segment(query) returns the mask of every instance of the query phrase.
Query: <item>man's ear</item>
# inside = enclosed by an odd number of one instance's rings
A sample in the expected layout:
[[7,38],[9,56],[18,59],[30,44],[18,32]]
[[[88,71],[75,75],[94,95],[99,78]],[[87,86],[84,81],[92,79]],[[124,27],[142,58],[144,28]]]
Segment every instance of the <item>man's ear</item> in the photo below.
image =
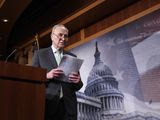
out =
[[54,37],[52,33],[50,34],[52,35],[50,35],[52,42],[54,38],[52,37]]

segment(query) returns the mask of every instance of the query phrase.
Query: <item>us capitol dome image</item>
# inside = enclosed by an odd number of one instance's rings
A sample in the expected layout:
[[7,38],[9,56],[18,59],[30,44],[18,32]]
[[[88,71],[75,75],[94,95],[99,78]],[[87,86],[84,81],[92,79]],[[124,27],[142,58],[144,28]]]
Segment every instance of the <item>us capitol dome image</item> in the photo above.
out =
[[112,71],[108,66],[104,64],[100,57],[100,50],[99,52],[97,41],[95,44],[95,55],[94,53],[95,60],[94,64],[88,76],[86,88],[85,87],[84,93],[80,92],[76,93],[78,102],[77,107],[78,117],[77,115],[78,120],[160,120],[159,118],[155,117],[152,115],[145,117],[143,113],[139,113],[139,112],[128,114],[125,109],[125,107],[124,94],[119,90],[118,86],[118,82],[114,76],[113,75]]
[[113,115],[119,116],[123,114],[125,112],[124,107],[124,100],[123,102],[124,95],[119,91],[118,86],[118,82],[113,76],[111,69],[101,61],[100,56],[100,52],[99,52],[97,43],[96,41],[95,47],[96,45],[96,49],[94,57],[95,57],[95,62],[91,71],[90,72],[89,77],[88,75],[87,85],[85,89],[84,93],[77,92],[78,106],[78,116],[79,120],[106,120],[112,118]]

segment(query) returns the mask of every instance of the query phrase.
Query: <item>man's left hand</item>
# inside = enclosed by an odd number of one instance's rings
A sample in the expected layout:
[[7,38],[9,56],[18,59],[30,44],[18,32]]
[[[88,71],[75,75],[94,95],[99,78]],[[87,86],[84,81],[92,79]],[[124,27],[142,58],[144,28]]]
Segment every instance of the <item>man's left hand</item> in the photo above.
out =
[[75,72],[73,72],[69,74],[69,80],[73,83],[78,83],[80,81],[80,77],[79,73]]

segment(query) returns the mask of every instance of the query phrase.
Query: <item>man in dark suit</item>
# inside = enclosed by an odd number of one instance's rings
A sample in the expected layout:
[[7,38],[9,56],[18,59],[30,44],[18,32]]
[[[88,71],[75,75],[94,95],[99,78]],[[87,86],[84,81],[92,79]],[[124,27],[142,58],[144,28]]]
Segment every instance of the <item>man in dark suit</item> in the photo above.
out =
[[48,83],[46,85],[46,97],[45,116],[45,120],[77,120],[77,103],[76,96],[75,92],[79,90],[83,85],[81,81],[79,73],[73,72],[69,75],[68,79],[71,83],[63,82],[57,79],[60,75],[64,74],[62,70],[58,68],[59,62],[61,57],[65,54],[70,55],[76,57],[75,55],[69,52],[63,50],[65,44],[68,40],[68,29],[63,25],[55,25],[52,29],[51,35],[52,45],[51,47],[42,49],[37,51],[35,51],[32,65],[36,67],[46,68],[48,72],[47,73],[46,78],[48,79]]

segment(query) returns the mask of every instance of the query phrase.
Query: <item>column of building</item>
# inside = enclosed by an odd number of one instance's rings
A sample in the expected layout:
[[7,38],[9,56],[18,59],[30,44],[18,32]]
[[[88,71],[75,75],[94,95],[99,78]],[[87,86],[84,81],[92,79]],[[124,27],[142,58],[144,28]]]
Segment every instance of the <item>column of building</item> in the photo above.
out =
[[34,50],[33,52],[33,46],[29,46],[23,49],[18,50],[15,55],[15,59],[18,64],[29,65],[31,66],[32,64],[32,59]]

